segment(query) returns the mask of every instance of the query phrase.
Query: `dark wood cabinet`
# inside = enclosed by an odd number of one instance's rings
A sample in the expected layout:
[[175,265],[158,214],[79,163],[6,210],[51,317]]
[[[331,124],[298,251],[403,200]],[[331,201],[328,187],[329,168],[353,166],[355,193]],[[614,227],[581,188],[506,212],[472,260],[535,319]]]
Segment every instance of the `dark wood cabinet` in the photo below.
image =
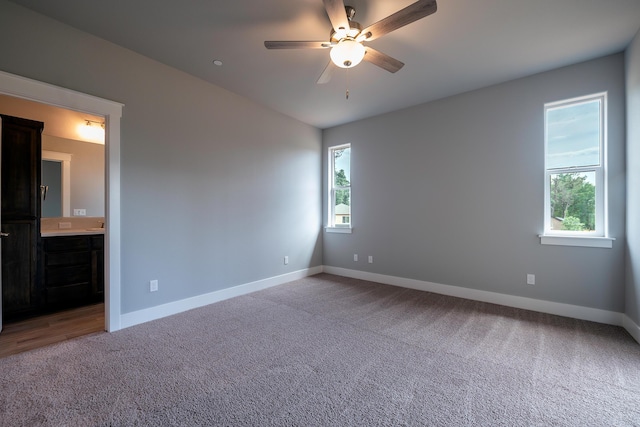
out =
[[43,237],[43,276],[45,300],[45,306],[47,310],[52,310],[104,301],[104,260],[103,253],[104,235],[80,235],[73,236]]
[[40,236],[40,205],[41,135],[44,123],[4,115],[0,115],[2,119],[1,182],[1,231],[9,235],[2,238],[2,293],[3,315],[8,319],[36,312],[42,303],[42,293],[39,279],[38,256],[38,247]]
[[92,258],[92,296],[94,301],[104,302],[104,236],[93,236],[91,241],[92,245],[92,252],[91,250]]

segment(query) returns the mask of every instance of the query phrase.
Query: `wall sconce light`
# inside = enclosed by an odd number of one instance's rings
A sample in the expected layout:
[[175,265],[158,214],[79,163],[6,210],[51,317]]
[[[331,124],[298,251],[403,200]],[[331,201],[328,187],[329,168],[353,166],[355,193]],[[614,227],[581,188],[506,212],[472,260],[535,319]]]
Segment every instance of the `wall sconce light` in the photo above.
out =
[[103,130],[105,126],[105,123],[103,122],[94,121],[90,120],[85,120],[86,126],[92,126],[92,124],[96,124],[100,126]]
[[104,144],[105,136],[105,123],[97,121],[89,120],[85,120],[83,124],[78,126],[78,132],[81,137],[85,140],[89,142]]

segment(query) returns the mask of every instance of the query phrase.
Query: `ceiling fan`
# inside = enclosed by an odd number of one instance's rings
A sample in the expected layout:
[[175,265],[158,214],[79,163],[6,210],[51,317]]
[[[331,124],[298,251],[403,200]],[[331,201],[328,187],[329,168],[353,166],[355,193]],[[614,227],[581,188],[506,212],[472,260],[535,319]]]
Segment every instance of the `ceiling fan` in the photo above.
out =
[[353,7],[344,5],[343,0],[323,0],[324,6],[333,27],[328,41],[264,41],[266,49],[324,49],[331,48],[330,54],[331,60],[317,81],[318,85],[328,82],[335,67],[346,68],[354,67],[364,60],[393,73],[401,69],[404,63],[371,47],[364,44],[436,12],[437,8],[436,0],[419,0],[391,15],[363,29],[359,23],[353,20],[356,11]]

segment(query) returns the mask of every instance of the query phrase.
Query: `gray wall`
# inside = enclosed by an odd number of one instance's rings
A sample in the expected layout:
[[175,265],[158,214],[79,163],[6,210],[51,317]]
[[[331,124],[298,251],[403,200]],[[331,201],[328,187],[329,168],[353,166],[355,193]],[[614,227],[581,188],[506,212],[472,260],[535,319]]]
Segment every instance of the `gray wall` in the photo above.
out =
[[626,53],[627,135],[626,150],[627,160],[627,237],[626,288],[626,303],[625,312],[636,324],[640,324],[640,33],[637,33]]
[[[352,214],[353,234],[325,234],[323,246],[324,265],[333,266],[520,296],[621,312],[624,308],[625,189],[624,130],[624,56],[619,54],[540,74],[326,130],[323,134],[323,146],[352,143]],[[617,239],[611,249],[540,245],[538,235],[543,231],[544,133],[543,103],[601,92],[609,92],[609,196],[610,234]],[[527,273],[536,275],[536,286],[526,285]],[[374,264],[367,264],[367,255],[374,255]],[[353,253],[359,253],[359,262],[353,262]]]
[[71,189],[70,208],[73,215],[73,209],[86,209],[87,216],[104,216],[105,196],[104,145],[90,143],[67,139],[44,134],[42,138],[42,146],[43,150],[53,151],[72,154],[70,170]]
[[[125,313],[321,264],[321,186],[318,178],[321,174],[321,131],[267,109],[213,85],[5,1],[0,1],[0,69],[12,73],[124,103],[121,139],[122,309]],[[159,279],[159,291],[150,295],[148,290],[149,279]],[[232,64],[225,64],[225,72],[234,72]],[[289,265],[283,265],[284,255],[289,255]]]

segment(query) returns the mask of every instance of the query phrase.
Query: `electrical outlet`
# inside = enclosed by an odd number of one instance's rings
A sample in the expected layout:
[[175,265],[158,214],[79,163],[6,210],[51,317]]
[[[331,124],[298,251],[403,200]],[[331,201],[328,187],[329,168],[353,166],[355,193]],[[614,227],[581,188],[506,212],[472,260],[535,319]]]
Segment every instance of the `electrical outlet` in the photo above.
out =
[[354,254],[353,257],[353,261],[356,262],[358,261],[358,254]]
[[74,209],[74,216],[86,216],[86,209]]
[[289,261],[289,257],[288,256],[284,256],[284,265],[288,265]]
[[535,275],[533,274],[527,274],[527,284],[530,285],[535,285]]
[[149,286],[150,292],[154,292],[158,291],[158,280],[152,280],[149,282]]
[[373,263],[373,256],[369,255],[371,256],[368,256],[368,263]]

